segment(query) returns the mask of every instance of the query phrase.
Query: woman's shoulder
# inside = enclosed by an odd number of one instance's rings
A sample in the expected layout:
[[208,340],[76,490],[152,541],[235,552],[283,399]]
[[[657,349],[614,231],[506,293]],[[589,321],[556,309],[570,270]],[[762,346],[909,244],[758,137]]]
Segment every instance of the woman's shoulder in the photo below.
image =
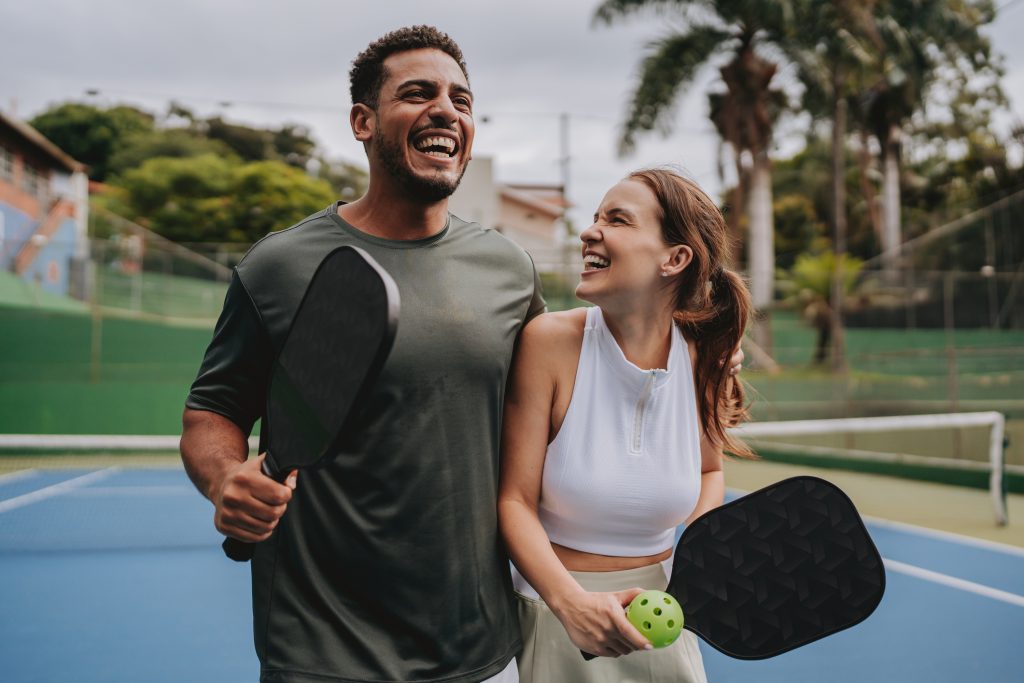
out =
[[577,308],[563,311],[547,312],[534,317],[523,329],[524,340],[536,343],[552,343],[567,342],[582,338],[587,316],[587,308]]

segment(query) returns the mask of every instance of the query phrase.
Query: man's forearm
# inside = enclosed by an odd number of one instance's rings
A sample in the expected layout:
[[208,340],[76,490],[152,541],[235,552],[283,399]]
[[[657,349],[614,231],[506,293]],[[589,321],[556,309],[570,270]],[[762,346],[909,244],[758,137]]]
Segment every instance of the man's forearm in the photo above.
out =
[[214,500],[215,493],[226,474],[246,460],[248,453],[248,442],[246,436],[234,422],[216,413],[186,408],[183,417],[183,430],[180,445],[181,455],[187,474],[200,492],[209,499]]

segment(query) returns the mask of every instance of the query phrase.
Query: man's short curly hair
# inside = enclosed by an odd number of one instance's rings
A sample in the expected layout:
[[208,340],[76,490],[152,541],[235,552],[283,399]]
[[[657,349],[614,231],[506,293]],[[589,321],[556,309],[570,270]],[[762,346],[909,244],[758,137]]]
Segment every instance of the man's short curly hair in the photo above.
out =
[[451,56],[460,67],[468,82],[469,78],[462,51],[452,38],[436,28],[428,25],[418,25],[398,29],[388,33],[372,43],[355,58],[349,73],[352,104],[362,103],[376,110],[382,85],[388,76],[383,62],[392,54],[419,49],[437,49]]

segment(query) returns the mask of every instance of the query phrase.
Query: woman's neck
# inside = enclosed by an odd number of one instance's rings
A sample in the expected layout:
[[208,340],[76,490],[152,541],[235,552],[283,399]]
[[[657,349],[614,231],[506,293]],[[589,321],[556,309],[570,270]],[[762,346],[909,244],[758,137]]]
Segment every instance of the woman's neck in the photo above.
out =
[[627,360],[642,369],[667,369],[672,337],[673,318],[670,311],[664,310],[636,308],[625,311],[608,311],[602,308],[602,312],[605,322]]

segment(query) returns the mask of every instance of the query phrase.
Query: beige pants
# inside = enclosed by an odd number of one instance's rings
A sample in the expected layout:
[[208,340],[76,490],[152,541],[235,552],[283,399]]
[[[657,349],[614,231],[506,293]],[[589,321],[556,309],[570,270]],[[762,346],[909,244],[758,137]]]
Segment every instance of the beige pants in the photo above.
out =
[[[579,650],[570,640],[563,626],[543,602],[517,593],[517,601],[525,648],[518,659],[520,683],[707,683],[696,636],[685,630],[677,641],[666,648],[636,652],[616,658],[601,657],[585,662]],[[585,590],[599,592],[616,591],[628,588],[664,589],[668,582],[661,564],[617,572],[569,572]]]

